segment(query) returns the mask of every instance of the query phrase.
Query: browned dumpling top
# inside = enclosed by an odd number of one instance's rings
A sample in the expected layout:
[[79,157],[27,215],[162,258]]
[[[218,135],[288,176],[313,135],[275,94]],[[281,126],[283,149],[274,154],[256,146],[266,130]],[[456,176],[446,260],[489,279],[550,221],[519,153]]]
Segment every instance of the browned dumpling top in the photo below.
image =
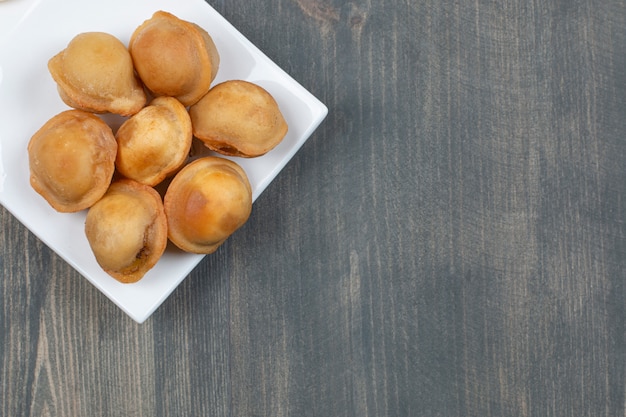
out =
[[118,150],[116,165],[119,173],[126,177],[151,186],[155,186],[172,173],[182,166],[186,162],[192,142],[192,131],[190,118],[186,109],[177,99],[170,97],[157,97],[150,104],[124,122],[115,134],[118,142]]
[[189,108],[194,135],[203,142],[209,149],[225,155],[245,157],[255,157],[265,154],[279,144],[284,138],[288,130],[288,126],[275,100],[270,93],[258,85],[242,80],[230,80],[214,86],[199,102]]
[[167,96],[176,97],[183,105],[188,106],[196,102],[210,89],[211,83],[217,73],[219,65],[219,55],[216,47],[208,32],[197,25],[183,20],[167,12],[159,11],[137,28],[130,38],[129,48],[136,70],[146,87],[156,96]]
[[57,84],[60,95],[64,102],[71,107],[103,114],[107,112],[128,116],[138,112],[145,104],[147,99],[143,86],[135,74],[131,57],[127,48],[122,42],[111,34],[100,32],[85,32],[74,37],[69,43],[65,49],[50,59],[48,63],[48,68],[54,80]]
[[30,176],[30,182],[34,190],[44,197],[53,208],[60,212],[75,212],[90,207],[105,193],[111,181],[115,168],[117,145],[111,128],[97,116],[81,110],[68,110],[53,117],[44,124],[31,138],[28,145]]
[[170,240],[181,249],[188,252],[208,254],[213,252],[234,232],[246,222],[251,212],[252,204],[251,188],[245,171],[236,163],[225,158],[209,156],[198,159],[185,166],[173,179],[166,192],[164,202]]
[[128,179],[114,181],[103,197],[89,209],[85,223],[85,233],[98,264],[111,276],[123,283],[131,283],[139,281],[157,262],[164,252],[167,244],[167,224],[160,195],[153,188]]

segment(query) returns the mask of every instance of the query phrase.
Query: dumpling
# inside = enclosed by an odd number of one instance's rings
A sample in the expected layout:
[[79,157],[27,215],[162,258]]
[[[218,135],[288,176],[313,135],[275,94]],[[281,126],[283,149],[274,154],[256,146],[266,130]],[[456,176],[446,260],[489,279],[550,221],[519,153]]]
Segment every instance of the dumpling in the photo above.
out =
[[113,182],[103,197],[89,209],[85,222],[85,233],[90,246],[98,263],[109,275],[123,283],[131,283],[139,281],[158,261],[164,252],[167,244],[167,224],[160,195],[153,188],[128,179],[124,179]]
[[31,186],[55,209],[60,212],[75,212],[90,207],[106,192],[114,174],[117,145],[111,128],[97,116],[81,110],[67,110],[51,118],[33,135],[28,144],[30,179]]
[[74,108],[99,113],[111,113],[127,116],[136,113],[145,105],[147,98],[140,80],[136,77],[131,57],[128,50],[122,42],[111,34],[100,32],[86,32],[78,35],[72,39],[65,49],[50,59],[48,63],[48,68],[57,85],[60,96],[67,105]]
[[214,252],[226,239],[246,222],[251,212],[252,204],[251,188],[246,173],[237,163],[220,157],[208,156],[193,161],[176,174],[169,186],[164,197],[164,206],[168,224],[168,232],[170,240],[181,249],[188,252],[206,254]]
[[118,172],[124,176],[150,186],[155,186],[179,168],[186,162],[192,142],[192,131],[190,118],[186,109],[177,99],[170,97],[158,97],[139,112],[125,121],[116,132],[116,138],[118,142],[116,165]]
[[214,86],[199,102],[189,108],[192,123],[194,136],[201,140],[210,150],[226,155],[244,157],[255,157],[265,154],[279,144],[284,138],[288,130],[288,126],[274,98],[263,88],[253,83],[241,80],[230,80]]
[[186,107],[198,101],[210,88],[211,84],[217,73],[219,65],[219,56],[216,46],[208,33],[196,24],[182,20],[170,13],[158,10],[152,17],[137,28],[132,35],[129,44],[129,50],[133,60],[135,68],[139,76],[148,89],[156,96],[168,96],[175,97]]

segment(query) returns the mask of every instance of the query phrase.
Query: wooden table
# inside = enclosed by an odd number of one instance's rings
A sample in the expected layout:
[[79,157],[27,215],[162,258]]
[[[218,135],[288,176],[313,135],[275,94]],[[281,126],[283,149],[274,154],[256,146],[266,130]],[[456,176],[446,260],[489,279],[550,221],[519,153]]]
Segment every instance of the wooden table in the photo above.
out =
[[209,0],[233,25],[330,108],[328,118],[257,201],[250,221],[216,253],[206,258],[146,323],[136,324],[8,213],[0,208],[0,416],[625,416],[626,400],[626,4],[620,0],[530,2],[510,0],[489,2],[288,0],[283,1]]

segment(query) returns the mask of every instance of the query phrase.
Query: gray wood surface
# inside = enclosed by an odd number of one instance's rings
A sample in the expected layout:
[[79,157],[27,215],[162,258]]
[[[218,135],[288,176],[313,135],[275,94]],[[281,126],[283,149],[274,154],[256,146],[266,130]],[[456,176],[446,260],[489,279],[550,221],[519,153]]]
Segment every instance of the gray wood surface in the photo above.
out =
[[393,0],[344,2],[336,0],[208,0],[228,20],[330,108],[329,117],[255,204],[251,220],[216,253],[206,258],[145,324],[137,325],[2,208],[0,212],[0,416],[626,416],[626,4],[620,0],[498,1],[455,2]]

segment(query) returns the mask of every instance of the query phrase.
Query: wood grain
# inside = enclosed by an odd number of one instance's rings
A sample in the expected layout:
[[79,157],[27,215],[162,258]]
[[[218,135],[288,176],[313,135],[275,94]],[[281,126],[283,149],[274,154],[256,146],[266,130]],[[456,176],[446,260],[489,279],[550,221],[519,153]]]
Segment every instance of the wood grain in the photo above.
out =
[[330,107],[328,118],[257,201],[251,219],[218,252],[206,258],[145,324],[136,325],[1,207],[0,415],[200,416],[626,416],[626,140],[626,6],[623,1],[479,2],[276,0],[260,2],[210,0],[211,4],[277,63]]

